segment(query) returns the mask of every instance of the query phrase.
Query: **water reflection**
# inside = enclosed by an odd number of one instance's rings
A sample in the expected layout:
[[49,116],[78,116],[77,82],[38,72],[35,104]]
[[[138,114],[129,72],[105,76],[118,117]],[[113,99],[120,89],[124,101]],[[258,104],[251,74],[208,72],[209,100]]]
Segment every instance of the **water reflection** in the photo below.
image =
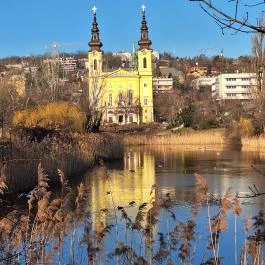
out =
[[[252,164],[257,164],[261,170],[265,159],[265,155],[253,152],[226,151],[218,150],[188,150],[164,146],[156,147],[141,147],[127,148],[123,162],[107,165],[111,178],[111,186],[104,180],[100,177],[100,172],[97,168],[86,177],[87,184],[91,187],[91,203],[94,211],[104,208],[112,208],[112,203],[110,198],[102,195],[107,194],[111,187],[116,204],[121,206],[128,204],[131,200],[140,203],[151,200],[150,191],[153,184],[157,185],[156,196],[160,196],[162,194],[171,193],[179,203],[187,203],[192,202],[192,197],[195,185],[194,172],[203,175],[207,180],[209,187],[209,191],[215,195],[222,195],[228,187],[232,187],[233,192],[237,192],[241,195],[249,192],[249,186],[254,183],[261,190],[265,190],[265,177],[254,171],[251,167]],[[257,198],[257,203],[263,204],[262,198]]]
[[[154,157],[148,153],[136,151],[127,151],[123,161],[116,162],[116,164],[109,165],[108,172],[109,178],[105,176],[100,167],[96,168],[91,172],[89,172],[85,179],[85,185],[90,187],[91,192],[90,203],[92,212],[97,213],[102,209],[107,209],[110,211],[114,209],[114,207],[129,207],[129,205],[138,205],[144,202],[150,202],[151,199],[155,197],[155,189],[150,195],[152,186],[156,183],[155,164]],[[103,215],[100,212],[100,221],[107,224],[107,220],[103,217],[107,218],[115,216]],[[136,207],[131,207],[127,210],[133,215],[136,214]],[[95,219],[99,219],[99,215],[95,215]],[[98,222],[94,222],[96,225]]]
[[[137,206],[143,202],[158,201],[162,197],[169,193],[173,197],[176,204],[174,208],[174,212],[179,222],[186,222],[192,215],[191,211],[194,200],[195,181],[194,171],[204,176],[208,182],[209,192],[216,196],[220,196],[224,194],[228,187],[232,187],[233,193],[237,192],[242,195],[249,192],[249,185],[255,183],[260,190],[265,190],[265,177],[256,172],[251,168],[251,164],[255,164],[262,169],[265,158],[264,154],[252,152],[248,152],[213,150],[204,150],[200,149],[192,150],[188,150],[164,146],[158,147],[141,147],[127,148],[123,162],[107,165],[108,170],[111,177],[109,183],[102,176],[98,169],[90,173],[86,178],[87,185],[91,186],[91,206],[94,212],[98,212],[101,208],[113,209],[113,202],[108,194],[111,188],[116,207],[125,207],[128,214],[133,220],[137,212],[137,207],[128,207],[128,203],[132,201],[136,202]],[[246,215],[254,216],[260,210],[264,210],[264,197],[261,196],[255,199],[247,200],[243,207],[243,213],[239,220],[241,225],[238,229],[238,253],[240,253],[240,249],[245,236],[242,225]],[[223,264],[231,264],[230,262],[234,257],[234,247],[231,240],[231,235],[233,234],[234,218],[231,210],[228,215],[228,233],[223,234],[221,240],[223,246],[230,246],[229,250],[221,247],[220,254],[225,257]],[[201,211],[196,219],[197,233],[207,241],[207,229],[208,225],[206,209],[201,208]],[[166,233],[168,229],[173,229],[174,223],[168,224],[170,217],[165,211],[161,211],[159,222],[156,227],[156,232]],[[107,253],[113,249],[113,243],[116,237],[112,234],[107,237],[104,243],[105,249]],[[205,244],[198,246],[199,251],[195,255],[195,263],[199,264],[202,260],[200,253],[204,252]],[[106,215],[99,220],[105,224],[115,222],[113,212],[112,215]],[[151,186],[156,185],[155,193],[150,196]],[[119,224],[120,231],[124,230],[123,226]],[[97,225],[97,217],[95,220],[95,230]],[[110,264],[116,264],[113,260]],[[213,215],[216,210],[210,213]],[[120,215],[118,219],[120,223]]]
[[[252,169],[250,164],[256,164],[259,169],[263,170],[265,155],[260,153],[201,149],[188,150],[176,148],[169,146],[158,146],[156,147],[141,147],[127,148],[123,160],[92,169],[82,180],[84,184],[83,193],[80,185],[77,197],[76,185],[72,185],[72,191],[61,201],[49,195],[42,204],[35,202],[39,209],[43,205],[43,210],[38,212],[44,221],[37,220],[31,215],[37,225],[33,238],[37,243],[45,239],[47,250],[41,245],[42,257],[36,256],[39,262],[47,259],[44,251],[53,252],[49,256],[52,264],[90,264],[89,260],[94,254],[97,258],[92,264],[118,264],[116,259],[109,259],[107,255],[117,247],[117,240],[134,247],[138,255],[151,257],[153,249],[141,241],[145,235],[145,230],[148,223],[147,212],[153,210],[157,215],[158,222],[154,224],[152,240],[156,240],[154,244],[154,250],[158,250],[158,237],[154,235],[160,232],[167,236],[167,231],[173,231],[176,224],[181,224],[182,230],[189,219],[195,222],[196,240],[201,240],[196,252],[193,264],[200,264],[209,238],[208,224],[210,217],[206,207],[202,207],[197,215],[192,212],[195,196],[195,182],[194,171],[206,178],[209,188],[209,192],[217,196],[223,195],[228,187],[232,187],[232,191],[242,194],[249,192],[248,186],[254,183],[261,191],[265,191],[265,177]],[[256,199],[246,200],[243,206],[243,213],[238,219],[238,258],[246,234],[243,230],[243,219],[249,212],[251,217],[264,208],[264,197],[260,196]],[[225,257],[223,264],[235,264],[230,262],[234,257],[233,233],[235,218],[231,209],[227,215],[228,223],[228,229],[221,237],[220,255]],[[133,224],[138,211],[138,206],[145,202],[149,203],[145,209],[146,218],[141,229],[132,230],[132,225],[128,226],[129,220],[124,218],[122,210],[126,211],[127,216]],[[23,221],[20,230],[25,234],[26,223],[29,219],[26,212],[22,214],[15,210],[16,218]],[[170,210],[162,207],[161,198],[172,198],[175,204]],[[13,218],[0,220],[0,236],[7,224],[14,225]],[[210,213],[211,218],[218,211],[218,207],[214,206]],[[109,224],[114,224],[114,229],[109,232],[104,231]],[[4,240],[0,245],[0,250],[5,248]],[[156,203],[159,204],[159,210],[155,209]],[[175,252],[175,265],[178,257]],[[25,260],[21,259],[21,264],[25,264]],[[17,251],[23,253],[19,247]],[[13,237],[11,232],[7,235]],[[10,254],[14,254],[13,248]],[[5,240],[10,238],[0,238]]]

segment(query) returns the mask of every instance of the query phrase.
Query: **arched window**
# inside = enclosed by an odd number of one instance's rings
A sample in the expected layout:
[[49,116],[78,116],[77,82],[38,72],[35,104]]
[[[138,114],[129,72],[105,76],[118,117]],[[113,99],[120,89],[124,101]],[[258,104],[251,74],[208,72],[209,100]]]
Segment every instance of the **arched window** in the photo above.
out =
[[131,90],[129,90],[128,95],[128,105],[132,105],[133,103],[133,91]]
[[97,70],[97,61],[98,60],[94,59],[94,70]]
[[121,92],[119,92],[118,97],[118,104],[121,105],[123,101],[123,93]]
[[147,68],[147,60],[144,56],[143,61],[143,68]]
[[113,101],[112,92],[109,92],[109,100],[108,105],[111,106],[113,105]]

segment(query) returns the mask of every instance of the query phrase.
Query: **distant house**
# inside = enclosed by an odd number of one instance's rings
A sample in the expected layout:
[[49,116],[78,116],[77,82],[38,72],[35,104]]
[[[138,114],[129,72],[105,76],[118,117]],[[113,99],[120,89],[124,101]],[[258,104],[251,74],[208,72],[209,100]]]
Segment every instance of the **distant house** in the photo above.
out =
[[113,57],[114,56],[120,57],[123,62],[124,62],[128,61],[127,62],[131,61],[132,57],[132,54],[129,52],[116,52],[118,53],[113,53]]
[[5,85],[9,85],[13,87],[19,96],[21,96],[25,95],[25,79],[24,75],[5,75],[4,77],[0,76],[0,83],[4,84]]
[[173,90],[173,78],[166,78],[160,77],[162,78],[153,78],[153,92],[155,93],[164,92],[168,92]]
[[192,85],[194,89],[205,95],[210,95],[210,94],[218,100],[236,99],[241,100],[248,100],[252,99],[254,92],[257,86],[257,77],[255,73],[231,73],[227,74],[221,74],[217,76],[213,77],[201,77],[193,80]]
[[160,77],[167,78],[171,78],[174,80],[172,81],[177,80],[178,80],[179,83],[183,83],[184,81],[184,76],[183,72],[176,69],[177,68],[169,67],[161,67],[163,66],[159,67],[159,68],[161,75]]
[[201,95],[206,96],[210,95],[214,95],[213,90],[213,85],[214,85],[216,81],[216,77],[201,77],[196,79],[195,78],[192,82],[192,85],[193,89],[198,90]]
[[[120,57],[123,62],[128,62],[132,60],[132,57],[135,52],[133,46],[133,50],[132,54],[131,52],[121,52],[113,53],[113,56],[117,56]],[[154,50],[152,52],[152,60],[155,61],[159,60],[159,52]]]
[[63,69],[66,73],[70,72],[74,72],[77,68],[77,59],[76,59],[73,57],[61,57],[60,59],[60,63]]
[[212,90],[216,95],[219,100],[232,99],[246,100],[250,100],[251,99],[253,95],[252,95],[255,90],[257,86],[257,75],[254,73],[231,73],[229,74],[222,74],[217,77],[213,85]]

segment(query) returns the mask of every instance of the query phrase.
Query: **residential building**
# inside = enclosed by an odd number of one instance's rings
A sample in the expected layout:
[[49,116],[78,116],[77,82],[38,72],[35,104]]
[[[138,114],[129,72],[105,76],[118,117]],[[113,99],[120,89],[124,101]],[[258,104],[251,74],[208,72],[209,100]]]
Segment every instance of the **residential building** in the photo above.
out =
[[72,72],[74,72],[77,68],[77,59],[76,59],[73,57],[61,57],[60,60],[60,64],[61,64],[63,69],[65,73]]
[[[133,58],[133,53],[129,52],[116,52],[118,53],[113,53],[113,56],[117,56],[120,57],[123,62],[128,62],[132,60],[133,59],[132,56]],[[152,50],[152,60],[156,61],[159,60],[159,53],[158,51]],[[133,52],[134,50],[134,44],[133,46]]]
[[164,66],[160,66],[159,69],[160,72],[162,77],[171,78],[171,76],[174,80],[174,78],[178,79],[180,83],[183,83],[184,79],[184,77],[183,72],[176,69],[176,68]]
[[88,72],[89,100],[92,105],[103,110],[103,123],[110,123],[124,124],[129,123],[148,123],[153,122],[153,97],[152,82],[153,78],[152,73],[152,57],[151,40],[149,40],[147,23],[145,13],[145,8],[143,5],[142,10],[141,37],[138,43],[139,47],[137,54],[138,63],[136,68],[126,69],[120,69],[110,72],[104,72],[102,68],[103,53],[101,49],[103,45],[100,40],[99,31],[96,14],[96,8],[93,8],[93,19],[91,35],[91,41],[89,42],[90,50],[88,53],[88,64],[87,62]]
[[26,80],[24,75],[7,75],[3,76],[0,76],[0,84],[3,84],[3,86],[8,86],[8,85],[12,86],[19,96],[24,96],[25,94],[25,88]]
[[132,57],[132,54],[129,52],[116,52],[118,53],[113,53],[113,56],[117,56],[120,57],[123,62],[130,61],[131,61]]
[[153,60],[158,61],[160,57],[160,55],[158,51],[153,50],[152,52]]
[[155,93],[164,92],[168,92],[173,90],[173,78],[165,78],[161,77],[159,78],[153,78],[153,92]]
[[231,73],[227,74],[222,74],[217,77],[212,87],[212,92],[216,94],[217,98],[217,99],[222,100],[231,99],[248,100],[252,98],[252,94],[257,86],[257,77],[255,73]]
[[192,82],[192,85],[193,89],[197,90],[200,94],[202,97],[209,96],[214,96],[214,94],[212,90],[214,85],[216,81],[216,77],[201,77],[196,79],[195,78]]

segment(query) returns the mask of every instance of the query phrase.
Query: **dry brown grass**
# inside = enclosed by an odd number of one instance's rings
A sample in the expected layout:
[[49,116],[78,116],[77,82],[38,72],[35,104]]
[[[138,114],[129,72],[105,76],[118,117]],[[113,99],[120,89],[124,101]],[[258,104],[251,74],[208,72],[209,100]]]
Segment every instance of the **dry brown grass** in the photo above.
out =
[[[228,226],[227,217],[233,211],[235,218],[241,214],[241,206],[237,194],[233,195],[230,188],[220,197],[214,199],[208,190],[207,180],[199,174],[195,174],[196,185],[194,191],[196,195],[196,201],[198,209],[208,207],[208,230],[199,231],[197,225],[195,216],[187,217],[186,221],[180,221],[175,208],[177,201],[168,193],[164,195],[160,194],[157,186],[153,184],[150,194],[155,190],[156,196],[151,198],[149,202],[142,203],[135,215],[135,220],[130,219],[129,208],[134,207],[136,203],[134,201],[117,207],[113,203],[113,209],[104,208],[93,212],[89,200],[92,191],[83,182],[69,190],[65,189],[68,179],[62,170],[58,170],[58,177],[65,194],[60,195],[49,190],[50,178],[39,162],[38,169],[38,184],[31,192],[28,201],[28,212],[24,209],[12,210],[0,219],[0,264],[18,264],[17,262],[22,257],[26,264],[58,264],[62,258],[67,259],[67,264],[82,264],[77,258],[80,253],[84,253],[80,246],[87,248],[87,258],[91,264],[106,264],[115,260],[117,265],[128,264],[195,264],[194,256],[198,254],[197,249],[197,242],[204,245],[203,255],[200,264],[211,264],[216,265],[221,264],[220,248],[224,248],[221,238],[224,232],[234,234]],[[264,242],[265,214],[261,211],[250,220],[250,228],[245,228],[246,236],[242,246],[242,251],[240,257],[242,265],[247,265],[249,261],[256,265],[260,264],[264,258],[263,250]],[[117,243],[112,246],[111,251],[106,255],[104,245],[107,237],[118,224],[114,221],[106,222],[116,209],[120,213],[114,218],[121,217],[119,225],[121,233],[117,235]],[[166,220],[165,232],[158,230],[156,225],[160,222],[161,212]],[[101,169],[109,178],[111,178],[103,164]],[[229,260],[230,264],[238,264],[237,260],[238,256],[236,252],[235,261]],[[71,237],[69,246],[64,245],[65,239]],[[235,244],[235,250],[237,245],[236,230],[234,230]],[[84,225],[83,235],[81,228],[77,234],[77,228]],[[129,232],[132,233],[132,237],[122,237]],[[65,258],[64,254],[69,249],[69,258]],[[139,244],[133,241],[136,236],[140,240]]]
[[210,145],[218,146],[222,146],[224,142],[223,135],[223,130],[209,130],[205,131],[196,131],[190,132],[183,134],[173,134],[175,133],[164,135],[142,135],[124,136],[123,141],[125,145],[169,145],[196,146],[194,145],[203,146],[212,146]]
[[61,139],[46,139],[40,143],[17,140],[14,139],[12,153],[10,157],[5,163],[6,164],[5,168],[6,184],[9,188],[9,192],[16,192],[28,190],[35,186],[37,182],[37,164],[41,161],[45,170],[50,177],[51,182],[58,182],[57,171],[58,167],[65,174],[67,178],[80,177],[91,167],[97,163],[99,159],[108,160],[122,158],[123,154],[123,146],[118,137],[108,134],[105,135],[93,134],[82,135],[77,134]]
[[265,151],[265,135],[259,135],[261,136],[246,137],[242,137],[242,146],[243,150],[256,151]]

